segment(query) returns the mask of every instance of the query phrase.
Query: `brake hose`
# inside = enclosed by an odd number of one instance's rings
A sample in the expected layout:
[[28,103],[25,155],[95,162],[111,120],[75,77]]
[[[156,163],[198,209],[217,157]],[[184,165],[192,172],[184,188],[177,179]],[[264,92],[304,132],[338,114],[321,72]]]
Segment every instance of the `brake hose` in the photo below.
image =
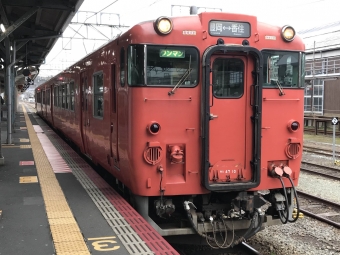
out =
[[300,208],[297,194],[296,189],[290,176],[291,175],[285,174],[283,175],[287,178],[288,178],[292,186],[294,193],[294,194],[296,201],[297,211],[295,219],[294,216],[293,218],[292,216],[293,220],[289,220],[289,222],[293,222],[297,221],[297,220],[299,217],[300,212]]
[[279,212],[280,219],[283,224],[286,224],[288,222],[289,214],[288,199],[287,195],[286,188],[282,179],[280,175],[279,177],[278,177],[280,181],[284,192],[285,199],[285,203],[286,209],[285,207],[286,215],[286,216],[282,214],[281,216],[281,212],[279,209],[278,213]]

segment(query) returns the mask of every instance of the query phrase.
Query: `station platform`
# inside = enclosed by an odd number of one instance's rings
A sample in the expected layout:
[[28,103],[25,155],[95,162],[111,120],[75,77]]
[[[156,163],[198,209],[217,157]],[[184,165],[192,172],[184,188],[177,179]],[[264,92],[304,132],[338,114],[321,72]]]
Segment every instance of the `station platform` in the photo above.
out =
[[24,103],[20,103],[14,121],[15,122],[12,135],[12,144],[7,144],[7,120],[1,120],[1,153],[4,161],[0,168],[0,255],[81,255],[86,254],[101,255],[106,254],[123,255],[127,254],[146,255],[152,254],[167,255],[173,255],[178,254],[168,242],[161,236],[98,174],[36,114],[34,109]]

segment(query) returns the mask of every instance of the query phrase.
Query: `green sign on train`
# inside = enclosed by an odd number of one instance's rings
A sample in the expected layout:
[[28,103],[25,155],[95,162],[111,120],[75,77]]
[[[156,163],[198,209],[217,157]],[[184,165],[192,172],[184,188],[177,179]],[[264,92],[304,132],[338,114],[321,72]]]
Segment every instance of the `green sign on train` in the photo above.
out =
[[171,58],[185,58],[185,51],[183,50],[174,50],[164,49],[160,49],[160,57]]

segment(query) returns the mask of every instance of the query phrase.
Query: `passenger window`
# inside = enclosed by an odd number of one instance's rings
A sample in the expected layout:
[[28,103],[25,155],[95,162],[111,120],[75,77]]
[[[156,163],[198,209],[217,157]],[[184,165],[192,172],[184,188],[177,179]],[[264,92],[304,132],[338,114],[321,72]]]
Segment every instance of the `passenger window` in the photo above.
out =
[[49,105],[50,105],[50,90],[49,88],[46,92],[46,104]]
[[59,91],[58,96],[59,94],[58,107],[62,107],[62,94],[63,92],[62,87],[60,84],[58,88]]
[[125,51],[123,47],[120,52],[120,82],[121,86],[125,86]]
[[97,117],[103,117],[104,104],[103,93],[104,89],[103,78],[103,72],[101,71],[97,73],[96,72],[93,76],[94,92],[94,99],[93,103],[94,107],[94,111],[93,115]]
[[69,109],[69,84],[68,82],[65,86],[65,91],[66,89],[65,94],[65,109]]
[[66,92],[67,94],[66,89],[66,85],[62,85],[61,88],[62,86],[62,108],[64,108],[65,110],[66,106]]
[[54,89],[54,106],[58,106],[58,87],[55,86]]
[[75,84],[73,80],[72,80],[69,85],[70,89],[69,91],[71,92],[69,94],[70,98],[70,110],[74,111],[74,109],[75,101],[74,103],[75,97]]

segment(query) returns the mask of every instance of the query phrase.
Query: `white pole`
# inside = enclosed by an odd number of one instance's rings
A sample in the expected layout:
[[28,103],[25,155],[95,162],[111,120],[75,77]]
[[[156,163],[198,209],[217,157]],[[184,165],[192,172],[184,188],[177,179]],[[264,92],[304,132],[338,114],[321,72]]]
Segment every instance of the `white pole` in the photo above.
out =
[[335,126],[337,125],[333,125],[333,159],[335,163]]

